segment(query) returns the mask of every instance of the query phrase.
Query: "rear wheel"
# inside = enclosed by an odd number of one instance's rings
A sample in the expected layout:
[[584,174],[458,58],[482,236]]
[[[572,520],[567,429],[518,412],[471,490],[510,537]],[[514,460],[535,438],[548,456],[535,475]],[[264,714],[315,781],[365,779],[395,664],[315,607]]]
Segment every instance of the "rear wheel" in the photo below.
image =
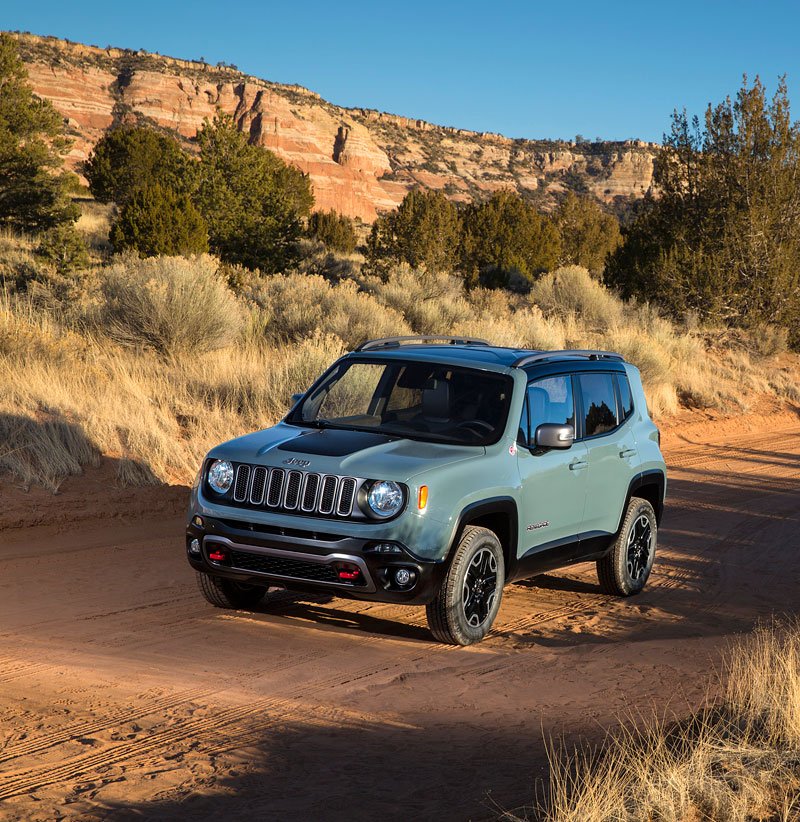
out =
[[198,571],[197,576],[198,587],[208,602],[216,607],[232,609],[248,609],[257,606],[262,600],[267,592],[267,587],[252,585],[218,577]]
[[598,579],[604,592],[619,596],[630,596],[638,593],[644,588],[653,566],[657,541],[657,525],[655,512],[651,504],[644,499],[633,497],[630,501],[618,536],[609,553],[597,562]]
[[464,531],[447,574],[435,599],[426,608],[429,626],[436,640],[447,644],[468,645],[482,640],[490,630],[499,609],[505,579],[502,547],[494,532],[482,527],[468,526]]

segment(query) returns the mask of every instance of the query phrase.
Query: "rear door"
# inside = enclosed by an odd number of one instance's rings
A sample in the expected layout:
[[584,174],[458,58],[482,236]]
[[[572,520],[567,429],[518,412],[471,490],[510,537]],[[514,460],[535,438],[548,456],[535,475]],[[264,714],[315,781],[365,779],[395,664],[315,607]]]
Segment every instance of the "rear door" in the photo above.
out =
[[590,536],[614,533],[618,528],[628,490],[638,463],[638,454],[632,426],[632,417],[628,409],[630,403],[628,387],[627,398],[620,395],[617,379],[627,379],[624,374],[618,375],[608,372],[595,371],[576,375],[579,414],[578,429],[581,442],[587,449],[588,469],[586,473],[586,504],[584,518],[584,531]]
[[539,451],[526,445],[539,424],[548,422],[575,425],[575,401],[572,378],[568,375],[542,378],[529,383],[520,428],[520,442],[518,450],[518,462],[522,486],[522,509],[520,513],[521,554],[552,548],[575,539],[583,528],[584,509],[586,498],[586,480],[588,471],[587,448],[583,443],[575,443],[568,449]]

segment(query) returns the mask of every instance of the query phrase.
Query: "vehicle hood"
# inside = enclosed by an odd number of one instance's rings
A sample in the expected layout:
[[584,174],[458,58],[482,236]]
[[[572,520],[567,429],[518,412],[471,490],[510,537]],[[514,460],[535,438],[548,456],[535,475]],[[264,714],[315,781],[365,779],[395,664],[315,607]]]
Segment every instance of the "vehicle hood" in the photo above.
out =
[[308,429],[281,423],[274,427],[237,438],[215,448],[210,452],[209,457],[253,464],[281,467],[286,466],[317,473],[327,473],[374,479],[391,479],[401,482],[410,480],[414,475],[452,463],[484,456],[485,448],[478,446],[464,446],[424,442],[378,433],[332,429]]

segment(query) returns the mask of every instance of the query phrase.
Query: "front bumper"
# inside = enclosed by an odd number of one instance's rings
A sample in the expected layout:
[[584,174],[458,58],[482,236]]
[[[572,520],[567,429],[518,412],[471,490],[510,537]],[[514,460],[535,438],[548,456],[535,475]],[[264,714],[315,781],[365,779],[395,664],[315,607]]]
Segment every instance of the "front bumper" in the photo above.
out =
[[[391,540],[399,549],[399,553],[377,553],[374,546],[387,542],[335,533],[337,522],[319,522],[320,530],[314,531],[199,515],[190,518],[186,533],[187,560],[196,570],[250,584],[275,585],[298,591],[324,592],[355,599],[414,605],[428,604],[439,590],[446,571],[446,562],[421,559],[402,543]],[[412,581],[406,585],[398,584],[395,576],[397,569],[407,569]],[[194,540],[199,550],[191,550]]]

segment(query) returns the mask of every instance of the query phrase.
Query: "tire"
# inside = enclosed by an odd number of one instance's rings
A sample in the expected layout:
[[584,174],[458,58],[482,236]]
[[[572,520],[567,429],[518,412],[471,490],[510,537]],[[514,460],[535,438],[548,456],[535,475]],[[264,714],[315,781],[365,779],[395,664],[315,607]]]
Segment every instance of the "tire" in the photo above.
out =
[[442,643],[465,646],[481,641],[488,633],[499,610],[505,578],[502,546],[494,533],[486,528],[469,526],[463,532],[454,556],[441,587],[434,600],[426,608],[428,623],[435,639]]
[[249,609],[258,605],[263,599],[267,591],[266,587],[246,584],[214,576],[203,572],[196,571],[198,586],[207,601],[216,607],[231,609]]
[[651,572],[655,556],[657,541],[657,524],[655,512],[651,504],[644,499],[633,497],[630,501],[617,538],[608,554],[597,562],[597,571],[601,589],[608,594],[627,597],[639,593],[644,587]]

